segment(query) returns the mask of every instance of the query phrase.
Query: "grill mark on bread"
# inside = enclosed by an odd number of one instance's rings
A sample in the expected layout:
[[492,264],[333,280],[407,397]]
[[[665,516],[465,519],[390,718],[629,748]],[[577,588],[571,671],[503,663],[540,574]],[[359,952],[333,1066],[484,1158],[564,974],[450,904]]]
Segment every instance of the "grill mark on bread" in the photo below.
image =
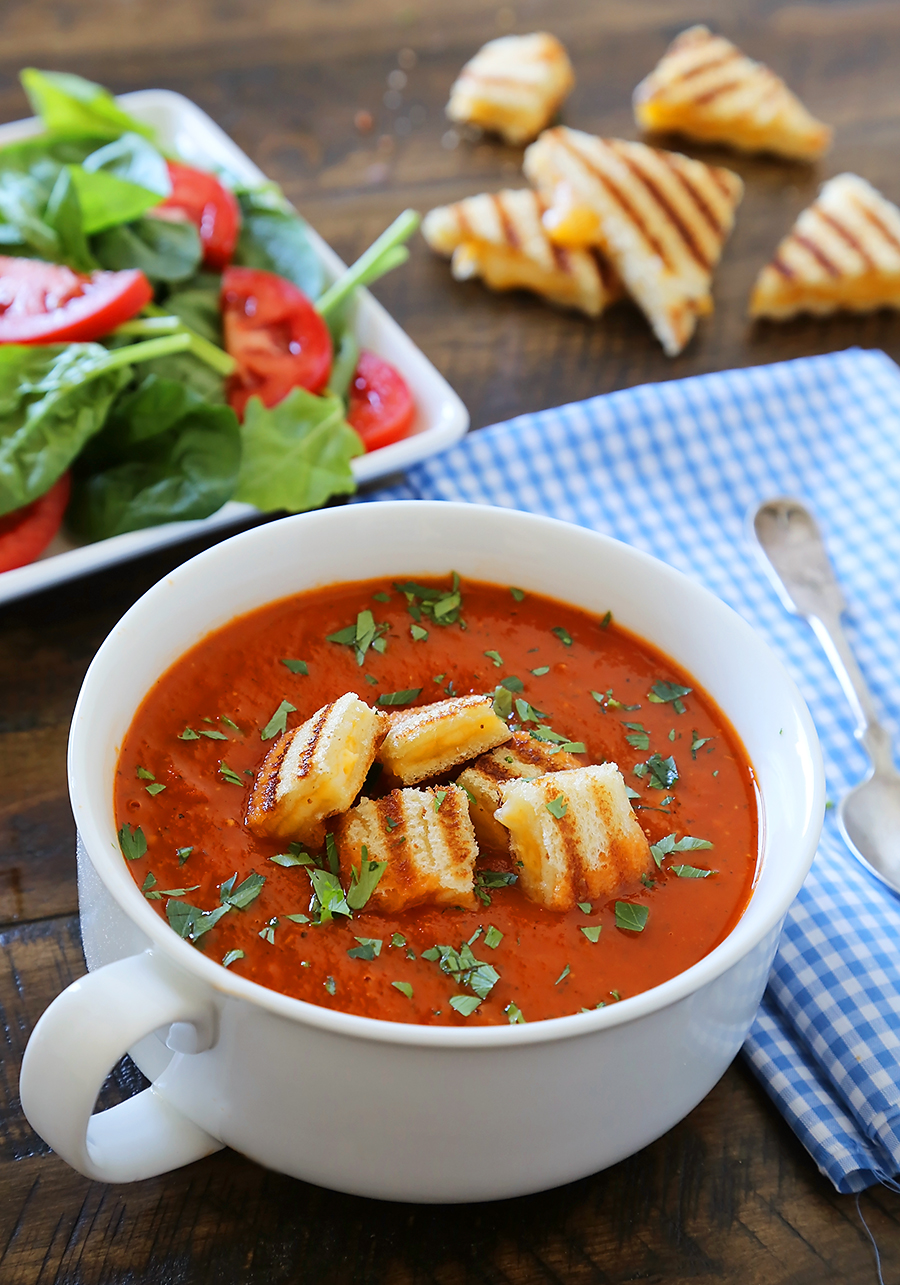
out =
[[720,191],[729,201],[734,202],[734,196],[733,188],[725,176],[729,172],[719,167],[711,167],[708,167],[709,176],[713,183],[718,187]]
[[574,146],[561,134],[557,132],[556,137],[558,143],[573,156],[596,178],[625,213],[668,269],[672,270],[673,266],[664,247],[650,230],[643,217],[617,183],[595,164],[579,149]]
[[324,727],[334,707],[334,702],[322,709],[308,736],[305,746],[298,760],[297,778],[301,779],[309,774],[315,754],[321,740]]
[[466,864],[469,851],[469,844],[461,823],[461,806],[465,804],[467,818],[468,816],[468,803],[463,791],[448,790],[441,805],[436,814],[442,839],[455,869]]
[[781,276],[787,280],[793,279],[796,276],[793,270],[777,253],[771,261],[771,265]]
[[643,185],[659,206],[663,214],[677,231],[689,253],[704,271],[709,271],[712,266],[702,248],[697,241],[693,232],[673,206],[654,178],[650,175],[629,155],[611,141],[609,145],[630,171]]
[[658,155],[663,161],[693,201],[712,232],[721,238],[723,234],[723,228],[717,217],[705,198],[688,176],[674,160],[670,154],[664,151],[659,151]]
[[590,247],[594,259],[596,263],[604,290],[609,291],[612,289],[615,283],[615,277],[611,265],[605,257],[598,247]]
[[274,808],[276,801],[276,792],[282,764],[295,734],[298,729],[284,736],[280,740],[276,753],[267,767],[268,774],[265,780],[260,801],[260,811],[267,812]]
[[855,199],[851,198],[853,204],[858,211],[883,237],[887,243],[900,254],[900,241],[890,230],[873,210]]
[[821,220],[830,226],[843,241],[860,256],[866,266],[871,269],[875,267],[874,261],[856,235],[834,216],[818,206],[816,212]]
[[702,94],[698,95],[693,98],[693,103],[698,106],[707,105],[723,94],[741,86],[741,80],[732,80],[721,83],[709,89]]
[[[733,49],[726,53],[695,65],[684,71],[671,76],[671,82],[686,81],[692,79],[705,72],[711,71],[725,65],[741,55],[739,50]],[[701,43],[711,43],[711,37],[709,42],[704,41]],[[698,47],[701,42],[697,41]]]
[[521,248],[521,241],[513,221],[503,202],[502,197],[498,194],[491,194],[490,198],[500,223],[503,236],[508,244],[512,249],[517,250]]
[[838,267],[830,260],[825,252],[818,246],[814,240],[804,234],[794,231],[789,235],[791,239],[804,248],[832,278],[839,278],[841,273]]

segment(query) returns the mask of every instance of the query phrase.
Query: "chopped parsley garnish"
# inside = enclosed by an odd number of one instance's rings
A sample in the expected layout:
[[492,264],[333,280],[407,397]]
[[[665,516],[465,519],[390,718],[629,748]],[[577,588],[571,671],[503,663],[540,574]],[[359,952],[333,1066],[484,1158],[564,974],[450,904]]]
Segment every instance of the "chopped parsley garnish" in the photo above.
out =
[[180,866],[184,864],[193,852],[193,846],[187,846],[176,849],[176,854]]
[[483,654],[490,659],[495,667],[502,667],[504,663],[502,658],[496,650],[486,650]]
[[551,632],[562,642],[564,646],[568,647],[572,646],[572,637],[564,627],[559,626],[551,629]]
[[378,684],[378,680],[372,675],[366,672],[365,677],[366,682],[373,686]]
[[436,790],[434,795],[433,806],[435,812],[439,811],[444,800],[448,792],[446,788]]
[[329,975],[326,979],[324,986],[328,994],[332,996],[336,993],[336,983],[334,978]]
[[714,870],[699,868],[685,864],[669,866],[669,869],[677,876],[681,878],[705,878],[716,872]]
[[709,737],[699,737],[696,730],[692,730],[691,752],[693,760],[696,760],[698,750],[708,743],[713,738]]
[[568,804],[563,794],[560,794],[545,804],[546,809],[557,819],[562,819],[566,814],[568,808]]
[[585,914],[592,914],[592,904],[588,902],[581,902],[577,904],[579,909]]
[[246,785],[242,777],[227,765],[224,760],[220,760],[218,771],[226,782],[241,786]]
[[289,847],[287,852],[274,855],[268,859],[277,865],[288,868],[299,866],[312,866],[317,864],[314,858],[301,849],[300,844],[292,843]]
[[417,623],[424,617],[438,625],[445,626],[455,623],[460,619],[462,604],[458,573],[452,572],[452,586],[449,590],[427,587],[412,581],[394,584],[394,588],[405,595],[407,603],[407,609]]
[[222,965],[227,968],[236,961],[245,957],[244,951],[240,949],[232,949],[226,953],[222,960]]
[[410,633],[414,641],[425,641],[429,636],[429,631],[421,626],[415,623],[410,626]]
[[462,1016],[469,1016],[479,1008],[482,1001],[474,996],[461,995],[457,995],[450,998],[450,1006]]
[[155,775],[151,772],[139,765],[136,769],[136,775],[141,779],[151,781],[155,781]]
[[226,908],[245,909],[259,894],[265,882],[265,877],[255,872],[251,872],[243,882],[236,887],[237,872],[220,885],[220,898],[222,903]]
[[469,802],[473,807],[477,806],[477,800],[475,796],[466,786],[462,785],[461,786],[459,781],[455,782],[459,788],[462,788]]
[[553,985],[558,985],[567,977],[568,977],[571,971],[570,965],[567,964],[562,972]]
[[484,905],[490,905],[492,900],[488,889],[497,889],[509,886],[517,881],[518,876],[512,873],[489,870],[482,870],[475,873],[475,884],[474,891]]
[[401,948],[406,946],[407,940],[400,932],[394,932],[392,935],[390,944],[395,947]]
[[477,959],[472,952],[470,944],[466,942],[457,950],[448,945],[436,945],[422,953],[422,958],[438,964],[442,972],[450,976],[458,984],[469,988],[481,999],[485,999],[499,979],[499,975],[491,965]]
[[646,777],[651,788],[662,790],[670,790],[680,778],[673,756],[664,759],[657,753],[653,753],[646,762],[635,765],[633,769],[635,775],[642,779]]
[[548,751],[552,753],[562,751],[573,753],[586,753],[586,745],[582,742],[569,740],[564,736],[545,726],[537,726],[528,730],[532,738],[547,743]]
[[157,882],[154,876],[150,873],[144,883],[142,890],[148,899],[158,900],[164,897],[181,897],[200,888],[200,884],[185,888],[168,889],[149,891]]
[[668,738],[672,743],[676,738],[676,733],[673,727],[668,734]]
[[686,711],[682,698],[691,693],[692,689],[679,684],[666,681],[659,681],[653,684],[647,695],[650,701],[657,704],[672,703],[676,713],[682,714]]
[[355,866],[351,866],[351,885],[346,898],[350,910],[361,910],[367,903],[378,884],[387,866],[387,862],[369,861],[367,848],[363,845],[361,855],[361,863],[358,871]]
[[366,653],[370,647],[383,652],[387,644],[384,636],[389,630],[389,624],[376,624],[372,612],[367,609],[358,614],[356,623],[327,636],[325,640],[341,645],[352,647],[355,652],[357,664],[362,667]]
[[515,704],[516,711],[521,722],[529,722],[538,723],[548,715],[532,706],[526,701],[522,699],[516,699]]
[[238,733],[243,735],[240,726],[227,716],[220,716],[220,720],[225,726]]
[[504,686],[498,685],[494,692],[493,703],[493,712],[501,719],[506,720],[512,717],[513,709],[513,700],[511,692]]
[[[622,998],[620,991],[613,989],[609,993],[613,998],[616,1002],[621,1002]],[[597,1005],[598,1008],[603,1005]]]
[[390,595],[386,592],[380,591],[372,594],[373,600],[377,601],[381,603],[386,603],[390,601]]
[[649,917],[649,908],[645,905],[621,901],[615,901],[615,919],[616,927],[633,932],[643,932]]
[[394,981],[390,984],[407,998],[411,1000],[413,997],[413,987],[411,983],[403,981]]
[[[326,845],[326,859],[331,873],[338,878],[340,871],[340,859],[339,854],[334,836],[331,832],[327,832],[325,841]],[[364,845],[361,850],[363,860],[366,860],[368,855],[367,850]]]
[[650,741],[648,732],[641,723],[623,722],[623,726],[630,730],[626,737],[626,741],[634,748],[641,751],[649,750]]
[[195,943],[207,932],[212,929],[231,908],[226,905],[221,905],[211,911],[205,911],[188,903],[172,899],[166,902],[166,914],[169,925],[181,938]]
[[525,1019],[521,1011],[515,1003],[511,1002],[504,1011],[507,1013],[509,1024],[525,1024]]
[[521,602],[525,596],[525,592],[518,587],[510,586],[509,591],[516,602]]
[[511,693],[523,692],[524,688],[524,682],[516,676],[512,675],[500,680],[500,687],[504,688]]
[[442,682],[447,675],[443,673],[437,675],[433,677],[433,681],[438,684]]
[[227,735],[215,729],[201,729],[199,735],[213,740],[226,741],[229,739]]
[[147,793],[152,796],[155,796],[162,792],[166,789],[166,785],[156,782],[145,787]]
[[286,732],[287,717],[289,713],[296,712],[296,707],[284,698],[260,733],[262,740],[272,739],[275,735]]
[[350,958],[366,961],[372,961],[380,955],[383,943],[383,939],[356,937],[357,946],[349,949],[347,953]]
[[199,739],[199,733],[194,730],[190,726],[186,726],[184,730],[177,738],[183,741],[191,741]]
[[535,668],[530,671],[532,675],[537,676],[542,676],[547,674],[551,667],[546,665]]
[[600,693],[591,689],[590,694],[606,713],[611,710],[617,710],[632,711],[640,708],[640,704],[624,704],[613,697],[613,689],[609,688],[605,693]]
[[410,704],[417,699],[422,689],[420,688],[402,690],[389,693],[382,693],[378,696],[377,704],[383,706],[404,706]]
[[603,617],[600,623],[600,628],[604,630],[608,628],[613,619],[613,614],[611,610],[608,610]]
[[140,826],[132,827],[126,822],[118,832],[119,845],[124,857],[131,862],[144,856],[147,851],[147,844],[145,836]]
[[303,660],[290,658],[281,658],[280,662],[288,668],[290,672],[303,676],[307,676],[309,672],[307,663]]
[[595,925],[591,926],[582,926],[580,930],[589,941],[596,944],[598,942],[602,929],[602,925]]
[[649,847],[657,867],[660,867],[665,857],[671,853],[680,852],[711,849],[713,845],[710,841],[689,836],[683,836],[680,840],[673,834],[668,834]]
[[490,925],[486,931],[484,937],[484,944],[491,949],[496,949],[502,941],[504,934],[494,926]]
[[656,881],[648,876],[645,872],[641,872],[641,881],[644,886],[653,889],[656,885]]
[[149,871],[141,887],[141,892],[152,897],[159,897],[159,893],[151,893],[150,890],[154,888],[157,882],[156,877]]
[[278,918],[274,916],[270,918],[259,932],[258,936],[269,944],[275,944],[275,929],[278,924]]
[[[311,922],[308,916],[302,913],[295,913],[293,914],[287,914],[283,917],[292,922],[300,924],[308,924]],[[310,966],[307,964],[303,963],[302,966]]]

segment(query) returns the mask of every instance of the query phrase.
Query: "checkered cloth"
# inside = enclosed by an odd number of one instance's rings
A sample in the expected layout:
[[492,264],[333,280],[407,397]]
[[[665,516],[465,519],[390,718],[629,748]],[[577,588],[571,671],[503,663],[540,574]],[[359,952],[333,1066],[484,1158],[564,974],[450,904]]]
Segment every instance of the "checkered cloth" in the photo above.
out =
[[[745,520],[758,501],[778,495],[800,496],[816,512],[849,603],[847,629],[895,744],[900,744],[900,371],[883,353],[853,351],[645,386],[518,418],[472,435],[455,449],[412,470],[404,483],[369,498],[416,498],[477,502],[545,514],[604,532],[661,558],[705,584],[769,638],[810,705],[824,747],[829,797],[835,800],[867,771],[847,703],[807,623],[784,612],[746,537]],[[858,1191],[878,1180],[891,1182],[900,1170],[900,902],[849,855],[830,812],[813,869],[789,913],[765,998],[743,1053],[821,1170],[841,1192]]]

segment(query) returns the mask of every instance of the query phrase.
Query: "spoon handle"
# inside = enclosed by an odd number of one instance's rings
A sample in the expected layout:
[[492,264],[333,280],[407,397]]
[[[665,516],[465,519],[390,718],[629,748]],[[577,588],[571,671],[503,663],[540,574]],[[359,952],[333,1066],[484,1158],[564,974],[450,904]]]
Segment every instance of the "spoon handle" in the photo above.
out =
[[881,725],[875,704],[840,622],[846,603],[817,525],[812,515],[799,501],[788,498],[777,498],[761,504],[754,517],[753,529],[771,578],[786,608],[809,621],[839,680],[856,718],[856,735],[868,752],[876,771],[893,769],[890,739]]

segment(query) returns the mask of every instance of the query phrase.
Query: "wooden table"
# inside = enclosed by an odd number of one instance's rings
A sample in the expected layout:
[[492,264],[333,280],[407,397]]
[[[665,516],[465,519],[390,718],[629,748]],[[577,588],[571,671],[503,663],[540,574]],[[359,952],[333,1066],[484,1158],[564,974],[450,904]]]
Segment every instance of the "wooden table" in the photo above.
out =
[[[354,257],[397,212],[520,182],[520,151],[488,141],[454,143],[441,112],[455,71],[483,40],[504,31],[548,28],[568,42],[579,78],[564,119],[593,132],[635,137],[629,93],[678,30],[701,16],[780,71],[816,112],[839,127],[834,148],[820,169],[697,151],[734,167],[747,181],[746,195],[716,283],[717,310],[681,358],[667,361],[636,309],[622,303],[597,323],[554,311],[525,296],[493,297],[476,283],[462,285],[418,242],[410,264],[375,290],[468,403],[475,427],[522,412],[638,383],[859,345],[900,353],[900,318],[895,314],[752,327],[743,314],[753,277],[824,176],[852,168],[900,201],[900,7],[883,3],[780,4],[778,0],[709,0],[701,10],[687,0],[521,1],[516,7],[465,0],[35,0],[0,8],[0,119],[26,114],[16,70],[26,64],[78,71],[119,91],[157,85],[183,92],[206,109],[289,195],[346,259]],[[17,1105],[17,1072],[29,1030],[54,995],[84,970],[78,936],[73,827],[66,796],[64,760],[68,723],[82,676],[96,648],[122,612],[167,569],[203,546],[195,542],[0,609],[0,993],[5,1044],[0,1075],[0,1280],[4,1285],[217,1282],[439,1283],[738,1282],[874,1282],[874,1260],[851,1197],[834,1194],[740,1060],[692,1115],[654,1145],[607,1172],[546,1195],[475,1207],[407,1207],[340,1196],[273,1174],[228,1151],[155,1181],[117,1188],[90,1183],[68,1168],[30,1131]],[[888,1281],[900,1271],[900,1197],[880,1187],[863,1195],[861,1206],[880,1244]],[[104,1092],[109,1104],[134,1090],[141,1076],[126,1060]]]

